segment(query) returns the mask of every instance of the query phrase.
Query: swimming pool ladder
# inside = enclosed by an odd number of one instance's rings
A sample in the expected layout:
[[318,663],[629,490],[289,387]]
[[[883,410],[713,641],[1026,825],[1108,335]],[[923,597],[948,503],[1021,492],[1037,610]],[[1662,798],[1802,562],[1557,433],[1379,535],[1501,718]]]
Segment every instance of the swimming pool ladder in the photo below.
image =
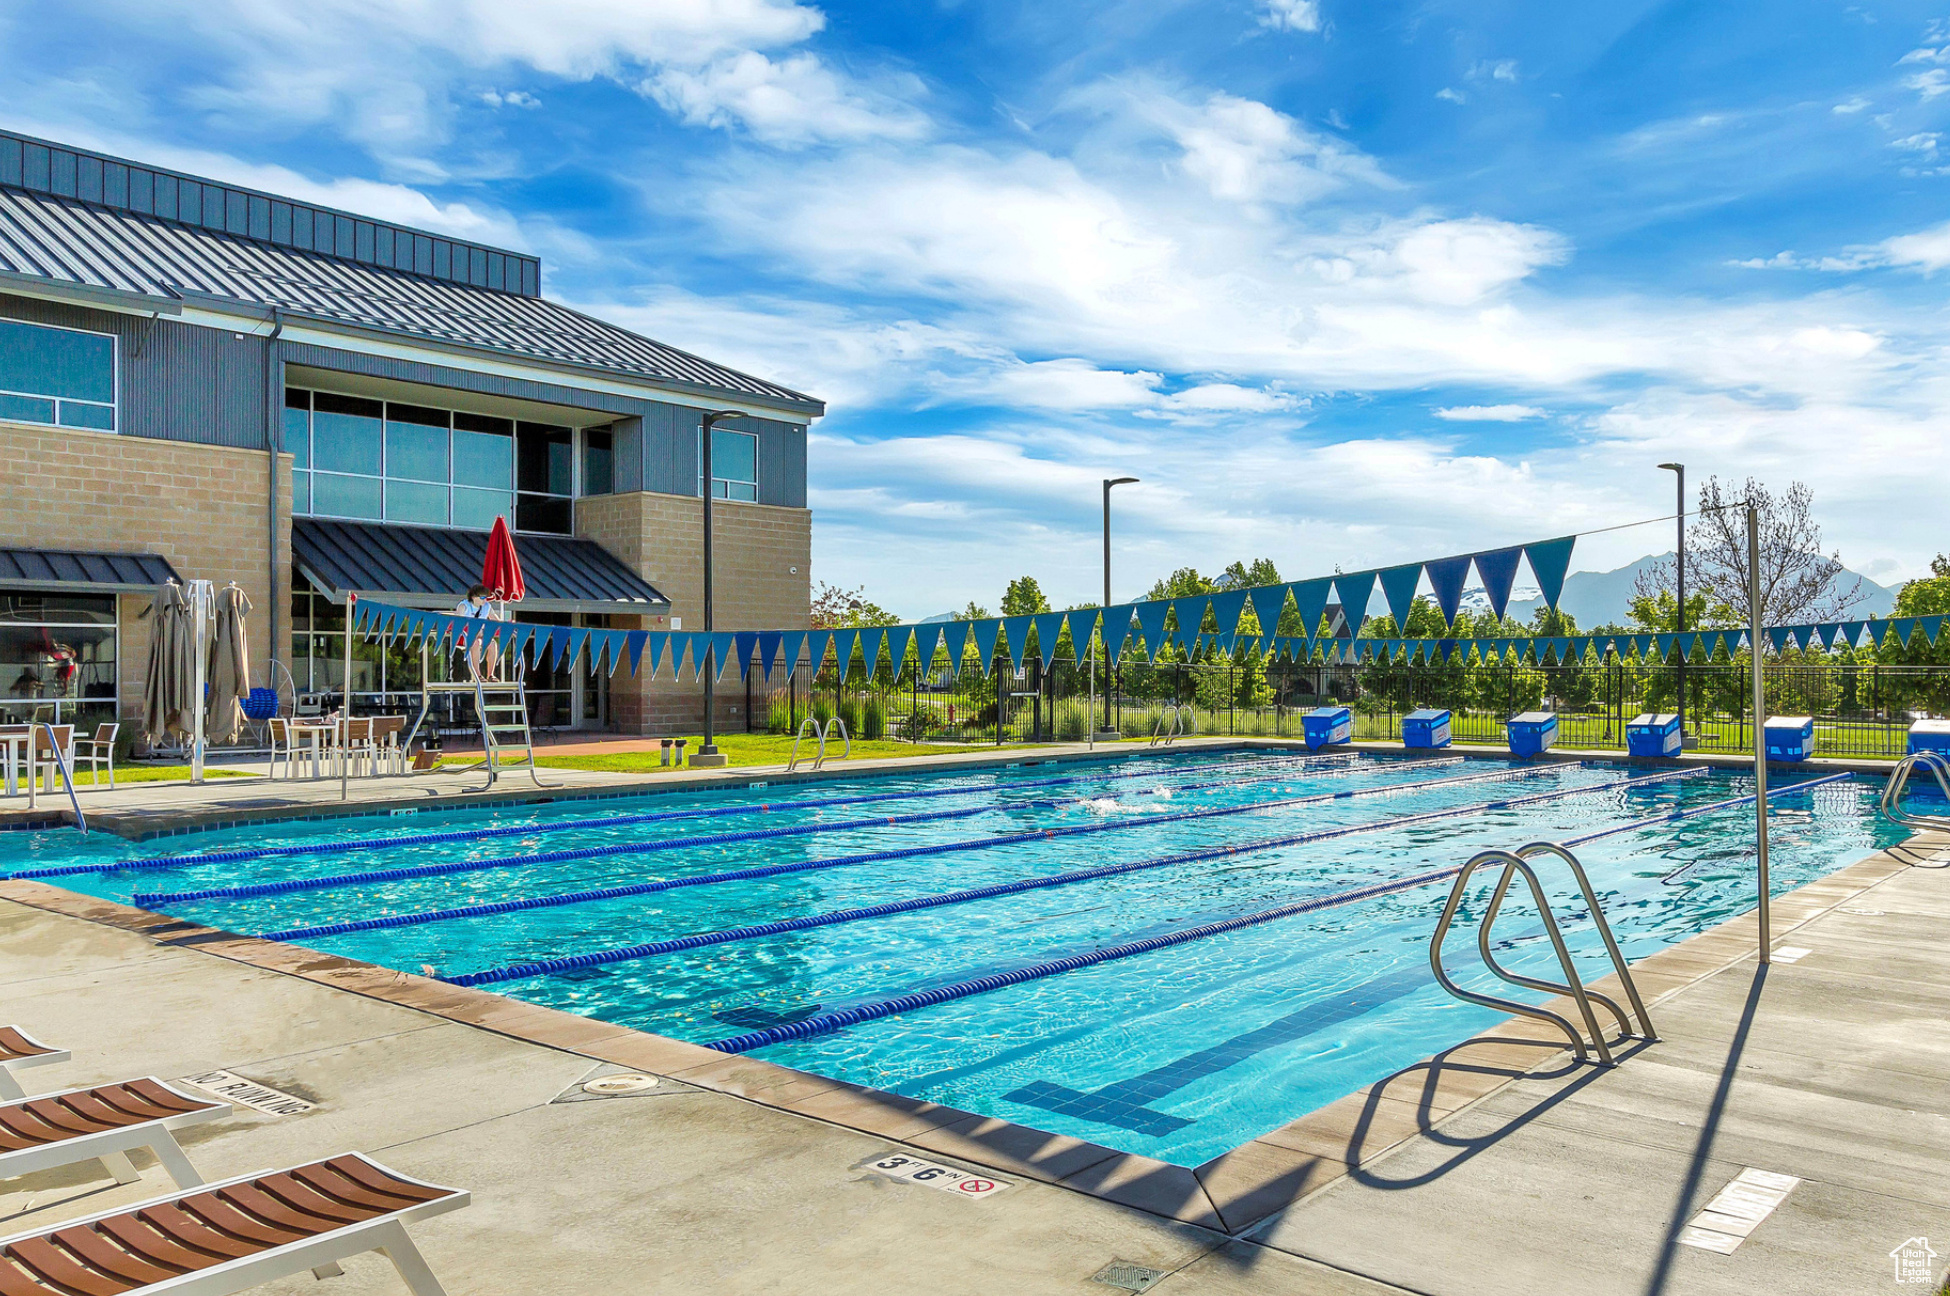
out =
[[1917,813],[1903,809],[1902,798],[1911,774],[1919,769],[1927,770],[1933,777],[1946,799],[1950,801],[1950,780],[1945,777],[1950,771],[1950,758],[1939,752],[1926,750],[1908,754],[1899,761],[1889,776],[1879,800],[1879,812],[1892,822],[1915,831],[1924,830],[1950,831],[1950,816]]
[[[1161,711],[1148,745],[1169,745],[1177,736],[1197,736],[1197,712],[1191,704],[1175,705],[1168,706]],[[1167,716],[1171,722],[1171,728],[1167,731],[1165,727]],[[1189,729],[1185,724],[1189,717]]]
[[831,731],[836,728],[845,745],[841,759],[850,759],[850,737],[843,719],[836,716],[823,723],[809,716],[802,723],[796,736],[785,773],[793,772],[798,764],[800,744],[810,726],[818,742],[816,755],[812,759],[811,768],[815,770],[821,768],[826,757],[826,742]]
[[[1581,1063],[1591,1060],[1585,1038],[1571,1021],[1547,1009],[1513,1000],[1464,990],[1451,979],[1443,966],[1443,945],[1474,874],[1482,868],[1501,866],[1501,873],[1478,927],[1478,950],[1489,971],[1511,985],[1568,996],[1575,1002],[1602,1065],[1614,1065],[1612,1051],[1591,1004],[1595,999],[1617,1019],[1621,1040],[1635,1036],[1651,1042],[1657,1038],[1633,979],[1583,867],[1570,851],[1552,842],[1536,841],[1512,851],[1490,848],[1472,857],[1461,869],[1430,941],[1430,962],[1438,983],[1457,999],[1548,1022],[1563,1030]],[[1634,1033],[1625,1011],[1614,999],[1582,983],[1531,860],[1548,855],[1563,861],[1575,878],[1640,1028]],[[1512,882],[1520,873],[1527,883],[1565,978],[1562,983],[1520,975],[1501,966],[1492,951],[1492,929]]]

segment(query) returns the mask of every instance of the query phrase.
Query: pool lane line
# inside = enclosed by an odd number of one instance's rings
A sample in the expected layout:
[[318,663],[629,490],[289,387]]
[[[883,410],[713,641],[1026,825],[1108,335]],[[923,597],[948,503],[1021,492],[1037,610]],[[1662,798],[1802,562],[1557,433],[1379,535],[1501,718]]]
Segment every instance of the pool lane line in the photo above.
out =
[[[216,899],[239,899],[454,874],[625,855],[648,855],[693,848],[975,817],[988,814],[1087,805],[1095,798],[1064,797],[920,812],[881,818],[842,820],[639,842],[630,842],[476,860],[461,861],[174,892],[132,894],[131,904],[148,906]],[[1370,789],[1147,816],[1138,822],[1153,824],[1242,813],[1306,803],[1434,785],[1432,783],[1391,785]],[[1295,776],[1291,771],[1255,778],[1140,790],[1137,796],[1289,780]],[[1504,770],[1434,782],[1457,783],[1520,776],[1526,771]],[[1327,776],[1367,772],[1367,765],[1325,770]],[[1033,835],[1066,835],[1080,828],[1038,829]],[[1562,768],[1552,764],[1535,768],[1542,772]]]
[[[757,1048],[827,1034],[862,1023],[973,996],[1290,917],[1354,903],[1442,882],[1461,873],[1461,864],[1408,877],[1302,900],[1144,940],[1134,941],[917,992],[880,999],[798,1021],[706,1043],[703,1047],[726,1053],[745,1053]],[[1571,840],[1581,842],[1725,808],[1756,799],[1749,796],[1637,821]],[[1770,799],[1850,776],[1842,773],[1770,792]],[[473,984],[454,978],[454,984]]]
[[[623,948],[525,963],[442,979],[456,985],[475,986],[612,964],[721,944],[1021,893],[1175,865],[1186,864],[1388,830],[1613,787],[1619,784],[1599,784],[1508,800],[1487,802],[1236,844],[1204,848],[1163,857],[1102,866],[871,906],[650,942]],[[529,908],[548,907],[530,901],[471,907],[488,913],[451,911],[455,916],[470,917],[509,912],[508,904]],[[639,894],[656,883],[610,889],[592,898],[606,899]],[[281,933],[263,939],[305,939],[301,935]],[[314,930],[310,935],[331,935],[337,932]]]
[[[1227,769],[1243,769],[1281,763],[1296,769],[1329,769],[1361,762],[1361,752],[1257,758],[1188,766],[1174,775],[1169,766],[1134,772],[1013,781],[995,781],[981,785],[890,792],[790,801],[701,807],[525,825],[507,825],[380,838],[357,838],[343,841],[248,848],[98,864],[50,866],[5,873],[8,879],[32,879],[92,873],[185,868],[266,858],[323,854],[496,838],[581,829],[595,829],[677,820],[824,808],[908,799],[915,800],[1092,782],[1117,782],[1152,777],[1177,777]],[[1411,763],[1386,759],[1369,762],[1375,765]]]

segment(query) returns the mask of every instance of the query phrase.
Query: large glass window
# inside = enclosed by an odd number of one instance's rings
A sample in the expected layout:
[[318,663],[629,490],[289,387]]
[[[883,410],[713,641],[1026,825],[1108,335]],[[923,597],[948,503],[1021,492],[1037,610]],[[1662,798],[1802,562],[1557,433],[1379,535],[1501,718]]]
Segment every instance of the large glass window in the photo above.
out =
[[509,517],[513,524],[514,423],[510,420],[459,412],[453,416],[453,526],[471,529],[490,530],[496,516]]
[[[712,432],[712,492],[715,498],[749,501],[757,501],[757,435],[748,433],[714,428]],[[702,484],[702,459],[700,454],[700,488]],[[702,441],[700,429],[700,452]]]
[[599,495],[612,493],[614,489],[613,446],[613,433],[608,429],[589,429],[584,431],[583,476],[580,495]]
[[0,594],[0,723],[43,722],[91,727],[117,718],[117,633],[114,597],[13,592]]
[[109,431],[116,431],[116,339],[111,335],[0,319],[0,419]]
[[310,450],[311,442],[311,392],[287,388],[283,424],[283,448],[292,455],[292,513],[309,515],[312,511],[311,498]]
[[517,424],[517,527],[521,530],[566,534],[572,532],[575,460],[573,429],[561,426],[522,422]]

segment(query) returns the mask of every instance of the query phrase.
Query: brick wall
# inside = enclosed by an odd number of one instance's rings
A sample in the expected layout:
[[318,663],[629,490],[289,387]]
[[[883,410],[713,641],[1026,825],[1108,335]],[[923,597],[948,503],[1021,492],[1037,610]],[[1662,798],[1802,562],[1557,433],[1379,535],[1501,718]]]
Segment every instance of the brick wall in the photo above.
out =
[[[811,514],[808,510],[720,500],[714,502],[715,625],[718,630],[803,629],[810,625]],[[670,615],[681,620],[684,630],[702,630],[702,500],[647,491],[585,498],[577,503],[577,530],[627,563],[673,601]],[[700,686],[673,682],[667,665],[654,681],[619,673],[611,680],[611,715],[623,732],[670,734],[694,730],[703,717]],[[716,720],[726,731],[745,729],[745,688],[733,669],[718,686]],[[635,628],[668,629],[668,621],[644,617]],[[752,687],[754,705],[763,707],[762,679]]]
[[[185,580],[237,581],[251,602],[250,647],[254,669],[264,660],[269,648],[269,577],[267,557],[266,453],[85,431],[0,424],[0,544],[52,549],[161,554]],[[137,615],[151,600],[126,594],[119,599],[119,653],[120,699],[125,728],[139,721],[151,623]],[[279,570],[290,571],[290,457],[286,455],[280,473]]]

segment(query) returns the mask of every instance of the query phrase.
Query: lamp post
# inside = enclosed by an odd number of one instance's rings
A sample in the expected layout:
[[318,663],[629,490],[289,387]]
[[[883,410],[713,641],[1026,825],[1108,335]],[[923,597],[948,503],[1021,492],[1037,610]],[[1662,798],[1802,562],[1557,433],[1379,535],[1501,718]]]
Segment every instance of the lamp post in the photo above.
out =
[[1112,602],[1111,587],[1110,500],[1112,487],[1125,484],[1136,484],[1140,479],[1127,476],[1113,479],[1104,479],[1102,483],[1103,497],[1103,557],[1105,622],[1100,632],[1104,641],[1104,656],[1105,684],[1103,732],[1108,733],[1111,728],[1111,694],[1108,651],[1112,628],[1108,623],[1108,612]]
[[[1676,526],[1677,531],[1676,622],[1676,634],[1683,635],[1685,631],[1686,601],[1685,570],[1685,515],[1686,511],[1685,468],[1683,464],[1670,462],[1658,465],[1660,469],[1676,472],[1677,495]],[[1686,710],[1685,679],[1686,654],[1682,644],[1677,667],[1677,712],[1683,751],[1686,741]]]
[[711,637],[714,627],[713,505],[714,494],[712,445],[714,425],[724,419],[746,417],[743,411],[726,409],[706,412],[702,415],[700,429],[702,516],[703,629],[706,635],[703,680],[703,700],[704,708],[702,741],[688,762],[693,766],[710,767],[727,765],[728,760],[714,745],[714,688],[717,671],[714,641]]

